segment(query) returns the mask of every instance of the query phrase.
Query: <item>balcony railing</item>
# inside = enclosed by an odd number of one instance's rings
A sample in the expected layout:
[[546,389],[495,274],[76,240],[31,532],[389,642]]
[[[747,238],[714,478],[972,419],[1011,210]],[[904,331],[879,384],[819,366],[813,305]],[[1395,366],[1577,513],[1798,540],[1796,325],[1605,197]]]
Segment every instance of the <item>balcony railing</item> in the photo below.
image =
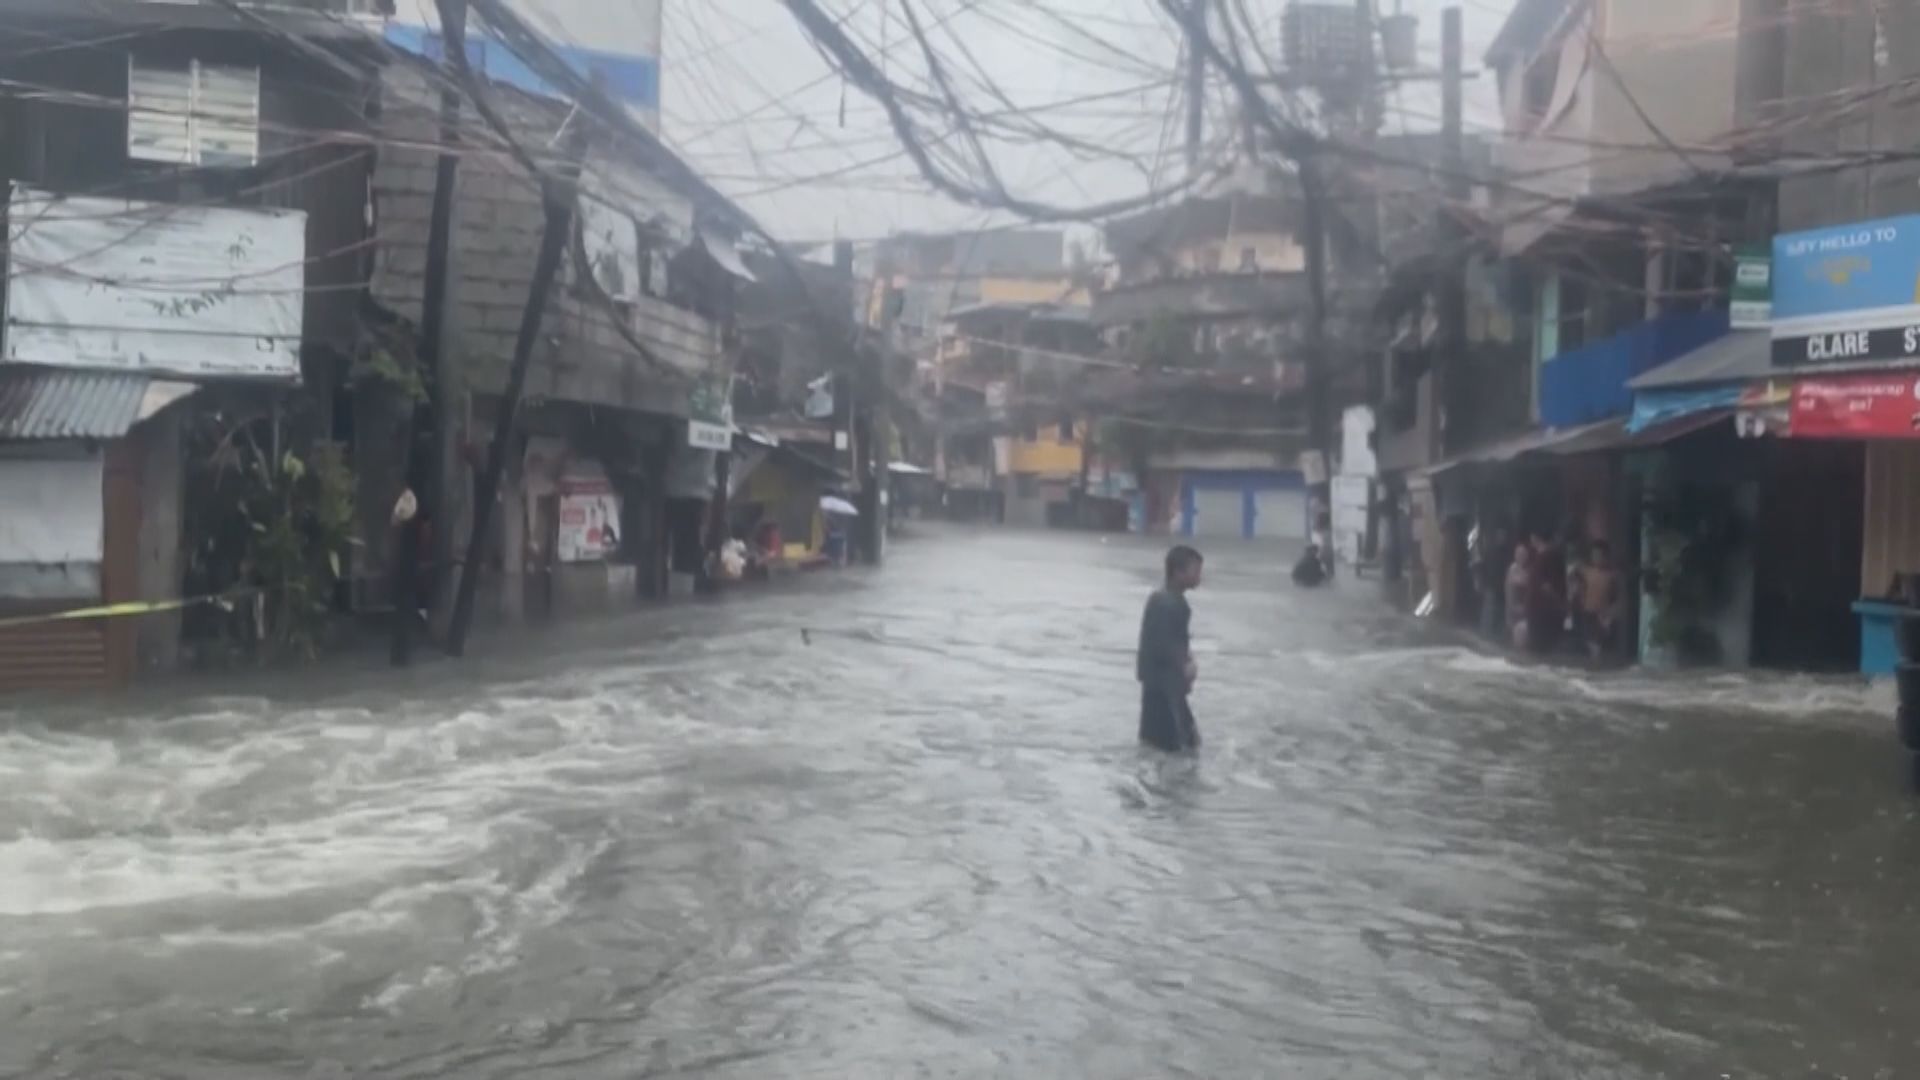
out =
[[1583,424],[1629,412],[1633,401],[1628,381],[1700,347],[1728,332],[1728,314],[1724,311],[1668,314],[1639,324],[1609,338],[1563,353],[1542,366],[1539,399],[1540,422],[1549,428]]

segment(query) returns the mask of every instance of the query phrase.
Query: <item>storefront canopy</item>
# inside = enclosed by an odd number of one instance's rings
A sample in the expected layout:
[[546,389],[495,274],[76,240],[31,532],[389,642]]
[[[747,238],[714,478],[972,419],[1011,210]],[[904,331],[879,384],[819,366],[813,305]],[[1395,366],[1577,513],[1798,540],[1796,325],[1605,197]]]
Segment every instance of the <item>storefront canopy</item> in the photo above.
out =
[[1772,364],[1770,334],[1764,330],[1735,330],[1629,381],[1628,387],[1637,392],[1716,384],[1743,383],[1776,374]]
[[124,436],[134,425],[197,389],[193,384],[151,379],[144,374],[80,371],[22,365],[0,365],[0,440],[114,439]]
[[1567,428],[1535,430],[1469,451],[1417,471],[1415,477],[1432,477],[1464,467],[1505,464],[1568,441],[1578,439],[1592,431],[1616,425],[1620,421],[1604,421],[1596,424]]
[[1748,393],[1744,384],[1719,386],[1689,387],[1635,392],[1634,407],[1627,423],[1629,433],[1638,433],[1699,414],[1732,409],[1739,406]]
[[1734,410],[1730,408],[1717,408],[1636,430],[1626,418],[1616,418],[1578,427],[1536,431],[1471,451],[1417,472],[1415,476],[1431,477],[1467,466],[1488,466],[1518,462],[1524,459],[1555,460],[1577,455],[1622,452],[1651,449],[1730,420]]
[[1620,453],[1657,448],[1678,439],[1730,421],[1734,413],[1733,408],[1714,408],[1638,429],[1627,419],[1619,419],[1592,426],[1577,437],[1554,444],[1543,452],[1558,457],[1599,453]]

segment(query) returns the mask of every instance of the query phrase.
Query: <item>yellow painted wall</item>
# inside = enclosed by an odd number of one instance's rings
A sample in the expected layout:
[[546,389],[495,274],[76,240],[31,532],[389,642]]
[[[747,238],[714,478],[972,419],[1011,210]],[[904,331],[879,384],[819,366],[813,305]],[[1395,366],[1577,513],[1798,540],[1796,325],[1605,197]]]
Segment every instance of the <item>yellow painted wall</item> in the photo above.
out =
[[1073,440],[1060,441],[1057,424],[1041,427],[1035,440],[1013,439],[1009,460],[1010,471],[1017,474],[1054,475],[1078,475],[1082,468],[1084,425],[1076,427]]
[[[782,539],[789,549],[799,544],[803,553],[819,550],[822,545],[824,530],[818,506],[818,482],[815,477],[789,467],[783,461],[771,460],[764,463],[754,471],[733,499],[740,503],[761,503],[767,507],[768,516],[782,524]],[[801,516],[806,519],[806,534],[797,537],[792,527]]]
[[982,278],[980,284],[980,301],[984,303],[1024,303],[1085,304],[1089,302],[1084,290],[1076,290],[1067,278]]

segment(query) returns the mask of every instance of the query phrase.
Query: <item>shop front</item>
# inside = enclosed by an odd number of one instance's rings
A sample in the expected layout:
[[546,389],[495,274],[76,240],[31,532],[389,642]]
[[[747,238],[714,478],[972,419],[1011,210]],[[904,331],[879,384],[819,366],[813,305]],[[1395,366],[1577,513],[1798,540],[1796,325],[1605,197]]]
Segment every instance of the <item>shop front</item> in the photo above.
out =
[[0,364],[0,508],[0,640],[0,691],[98,689],[125,686],[140,670],[169,666],[178,654],[181,625],[177,603],[182,585],[182,473],[178,408],[168,408],[192,388],[127,374],[78,372]]
[[1920,370],[1800,379],[1793,386],[1788,437],[1807,444],[1825,444],[1852,454],[1859,471],[1855,483],[1861,504],[1857,577],[1850,574],[1849,584],[1858,586],[1852,611],[1859,621],[1859,668],[1870,676],[1892,675],[1898,662],[1897,627],[1902,620],[1920,617]]
[[829,522],[822,510],[823,496],[845,484],[846,476],[831,463],[800,447],[784,443],[761,447],[749,457],[742,456],[743,474],[737,477],[729,507],[731,536],[747,544],[750,565],[772,573],[824,564]]
[[[1800,445],[1826,444],[1831,455],[1851,455],[1858,472],[1857,574],[1851,574],[1859,670],[1871,675],[1892,675],[1898,662],[1897,627],[1920,616],[1920,451],[1920,343],[1920,298],[1913,285],[1920,273],[1920,215],[1863,222],[1775,237],[1772,360],[1775,370],[1792,381],[1786,439]],[[1771,526],[1784,529],[1800,525],[1814,508],[1803,506]]]
[[635,599],[638,586],[633,547],[628,542],[629,507],[606,463],[560,437],[538,436],[528,439],[522,463],[519,520],[506,522],[506,535],[520,533],[519,565],[526,612],[539,616],[594,610]]

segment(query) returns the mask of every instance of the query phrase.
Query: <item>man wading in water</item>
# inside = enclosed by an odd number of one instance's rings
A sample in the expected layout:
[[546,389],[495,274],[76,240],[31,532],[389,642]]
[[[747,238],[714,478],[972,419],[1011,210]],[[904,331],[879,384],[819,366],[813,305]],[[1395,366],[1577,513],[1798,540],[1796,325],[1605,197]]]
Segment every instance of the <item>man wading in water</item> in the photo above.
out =
[[1184,594],[1200,585],[1203,559],[1192,547],[1178,546],[1169,551],[1165,560],[1165,585],[1150,596],[1143,617],[1137,656],[1137,676],[1142,688],[1140,741],[1164,751],[1179,752],[1197,749],[1201,740],[1187,699],[1198,672],[1190,647],[1191,610]]

